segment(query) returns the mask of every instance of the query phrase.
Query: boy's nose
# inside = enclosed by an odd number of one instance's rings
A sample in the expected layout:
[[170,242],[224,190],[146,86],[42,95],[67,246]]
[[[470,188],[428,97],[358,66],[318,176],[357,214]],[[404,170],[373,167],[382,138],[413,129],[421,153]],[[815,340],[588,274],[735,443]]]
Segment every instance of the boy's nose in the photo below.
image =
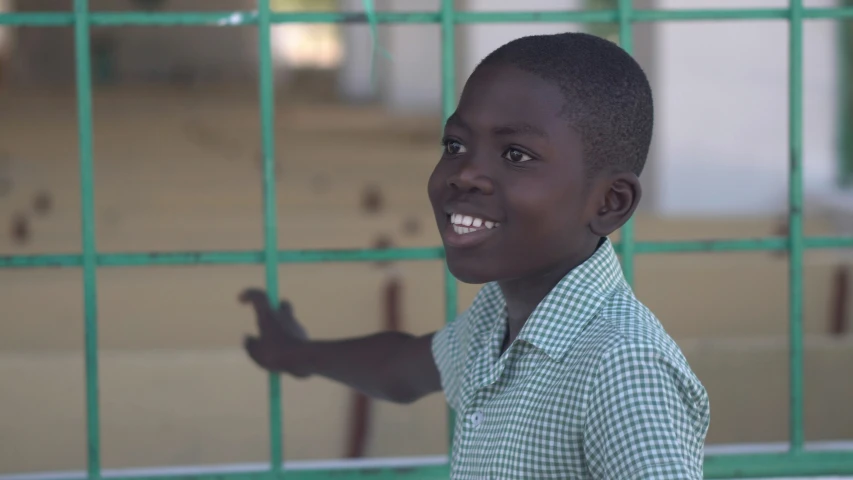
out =
[[476,166],[475,162],[467,161],[452,175],[447,179],[447,185],[453,189],[466,193],[475,193],[492,194],[494,190],[494,185],[491,179],[481,169]]

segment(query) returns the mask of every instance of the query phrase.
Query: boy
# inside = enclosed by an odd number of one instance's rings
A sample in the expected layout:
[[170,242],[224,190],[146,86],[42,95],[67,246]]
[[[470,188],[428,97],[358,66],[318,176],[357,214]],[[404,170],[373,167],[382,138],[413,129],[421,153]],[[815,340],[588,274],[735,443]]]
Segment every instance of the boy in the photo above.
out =
[[484,59],[466,83],[457,110],[446,122],[443,154],[429,180],[428,192],[451,271],[462,282],[485,284],[468,310],[437,333],[419,337],[391,332],[338,341],[309,341],[286,303],[274,313],[264,292],[249,289],[241,298],[255,305],[261,336],[245,340],[248,353],[255,362],[268,370],[300,376],[321,375],[386,401],[411,402],[442,389],[457,418],[450,471],[453,479],[702,479],[703,445],[709,421],[709,398],[680,351],[653,314],[635,298],[625,280],[608,236],[630,219],[642,195],[639,180],[652,136],[653,102],[647,79],[635,61],[615,44],[587,34],[567,33],[520,38],[503,46]]

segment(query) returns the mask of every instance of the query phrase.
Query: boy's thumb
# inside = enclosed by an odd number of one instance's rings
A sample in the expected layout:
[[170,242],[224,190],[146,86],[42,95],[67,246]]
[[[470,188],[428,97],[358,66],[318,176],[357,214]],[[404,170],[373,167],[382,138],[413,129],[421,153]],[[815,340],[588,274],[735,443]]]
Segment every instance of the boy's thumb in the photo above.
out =
[[257,363],[262,364],[261,360],[259,356],[259,339],[255,337],[249,336],[244,337],[244,348],[252,359]]

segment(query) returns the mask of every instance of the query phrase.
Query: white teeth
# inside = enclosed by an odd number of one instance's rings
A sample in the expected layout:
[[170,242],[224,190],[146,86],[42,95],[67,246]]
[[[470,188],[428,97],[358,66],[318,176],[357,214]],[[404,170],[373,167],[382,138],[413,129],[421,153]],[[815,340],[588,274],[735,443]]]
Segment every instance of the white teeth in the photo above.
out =
[[456,233],[468,233],[486,228],[487,229],[497,228],[500,224],[497,222],[490,221],[479,218],[453,213],[455,214],[450,214],[450,222],[453,226]]

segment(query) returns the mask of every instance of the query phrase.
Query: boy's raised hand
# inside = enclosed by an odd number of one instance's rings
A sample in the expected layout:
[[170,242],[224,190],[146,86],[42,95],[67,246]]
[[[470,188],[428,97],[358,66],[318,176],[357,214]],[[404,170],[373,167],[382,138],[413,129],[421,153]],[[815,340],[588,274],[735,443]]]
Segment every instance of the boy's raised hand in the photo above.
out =
[[336,340],[316,341],[309,340],[303,328],[294,317],[289,302],[281,302],[277,309],[272,306],[266,293],[259,289],[248,289],[240,295],[240,300],[253,306],[257,318],[258,336],[250,336],[245,339],[245,348],[253,361],[267,371],[287,373],[297,377],[319,376],[339,382],[373,397],[400,403],[412,402],[425,395],[441,389],[440,377],[431,352],[431,334],[418,336],[394,331],[381,332],[363,337]]
[[294,316],[291,304],[286,301],[280,302],[278,309],[273,309],[266,292],[260,289],[247,289],[238,297],[243,304],[251,304],[255,312],[258,329],[258,336],[247,336],[244,341],[244,346],[247,352],[254,362],[266,370],[277,372],[285,372],[298,377],[306,377],[310,374],[304,366],[300,366],[299,357],[294,350],[308,341],[307,335],[304,329]]

